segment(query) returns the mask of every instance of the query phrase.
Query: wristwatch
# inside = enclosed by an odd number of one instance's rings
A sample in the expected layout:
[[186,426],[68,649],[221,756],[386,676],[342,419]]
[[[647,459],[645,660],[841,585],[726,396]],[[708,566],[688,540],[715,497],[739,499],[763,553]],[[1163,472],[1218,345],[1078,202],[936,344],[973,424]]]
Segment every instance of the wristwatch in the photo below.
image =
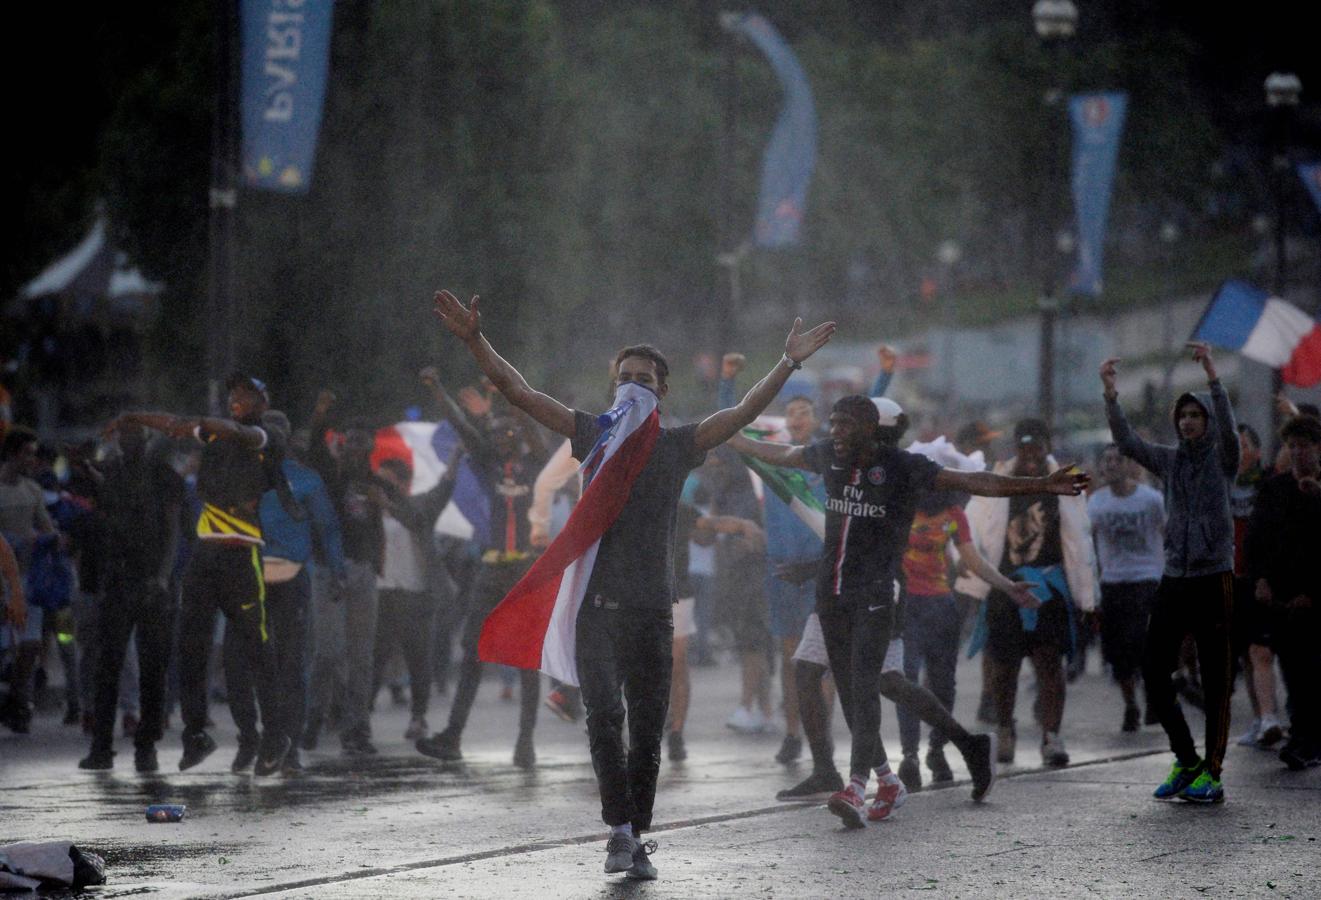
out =
[[801,370],[803,367],[801,362],[796,362],[785,353],[782,357],[782,361],[786,363],[791,371]]

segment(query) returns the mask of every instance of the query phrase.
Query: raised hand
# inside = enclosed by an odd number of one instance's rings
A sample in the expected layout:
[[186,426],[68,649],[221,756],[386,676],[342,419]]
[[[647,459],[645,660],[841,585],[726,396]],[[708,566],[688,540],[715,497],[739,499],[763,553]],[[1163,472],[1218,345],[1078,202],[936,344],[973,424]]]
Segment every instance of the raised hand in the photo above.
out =
[[442,387],[438,370],[435,366],[427,366],[420,370],[418,374],[419,381],[428,389],[434,391]]
[[801,318],[796,318],[785,342],[785,355],[796,363],[801,363],[827,343],[833,335],[836,329],[836,323],[832,321],[823,323],[804,333],[799,333],[803,323]]
[[478,307],[479,297],[473,296],[468,307],[464,306],[455,295],[447,290],[440,290],[434,296],[433,310],[453,335],[466,342],[474,341],[481,333],[481,319]]
[[337,397],[335,393],[328,389],[321,389],[318,393],[314,408],[314,415],[319,418],[323,418],[337,402]]
[[460,404],[469,415],[480,418],[485,416],[491,411],[492,403],[491,397],[487,394],[480,392],[472,386],[465,386],[459,390],[457,397]]
[[1103,392],[1107,395],[1114,395],[1116,392],[1115,383],[1117,372],[1117,365],[1120,359],[1116,357],[1112,357],[1105,360],[1102,364],[1099,371],[1099,375],[1103,385]]
[[1046,488],[1049,493],[1064,496],[1077,496],[1084,492],[1090,483],[1090,475],[1070,465],[1061,468],[1050,474],[1046,479]]
[[1185,346],[1191,350],[1194,361],[1200,363],[1209,381],[1216,381],[1217,375],[1209,344],[1198,341],[1188,341]]
[[880,364],[881,370],[885,372],[893,372],[897,363],[897,353],[894,348],[887,344],[880,344],[877,349],[877,353]]

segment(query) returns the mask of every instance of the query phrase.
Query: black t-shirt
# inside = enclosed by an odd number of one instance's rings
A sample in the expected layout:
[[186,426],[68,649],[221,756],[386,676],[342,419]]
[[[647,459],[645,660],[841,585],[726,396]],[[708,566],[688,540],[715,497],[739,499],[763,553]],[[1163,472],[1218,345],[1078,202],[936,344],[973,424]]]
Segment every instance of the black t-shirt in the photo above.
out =
[[818,599],[882,586],[892,596],[887,587],[900,576],[902,558],[907,544],[920,493],[931,488],[941,467],[924,456],[881,445],[874,456],[860,467],[837,463],[831,440],[826,439],[805,447],[804,466],[823,475],[827,495],[825,549],[817,581]]
[[384,561],[384,528],[381,508],[373,498],[372,488],[380,485],[371,474],[344,473],[335,484],[336,493],[333,497],[339,517],[345,556],[352,561],[369,564],[379,572]]
[[523,453],[511,460],[502,460],[492,454],[487,458],[477,458],[481,480],[490,499],[490,520],[485,550],[526,553],[531,551],[528,512],[532,504],[534,483],[546,461],[539,454]]
[[1023,566],[1042,568],[1062,564],[1063,558],[1061,539],[1058,496],[1015,496],[1010,499],[1005,541],[1005,550],[1000,567],[1001,573],[1008,574]]
[[[675,599],[674,557],[677,506],[687,473],[704,462],[705,453],[695,447],[696,424],[661,429],[650,458],[633,483],[628,499],[618,517],[602,537],[587,593],[605,595],[627,606],[655,609],[667,609]],[[593,447],[600,433],[596,416],[575,410],[576,429],[572,442],[573,457],[582,461]]]
[[104,468],[102,482],[97,492],[97,511],[103,531],[103,559],[110,567],[121,567],[133,577],[152,578],[160,571],[168,543],[171,522],[168,515],[177,515],[185,501],[185,486],[183,480],[164,460],[142,460],[132,461],[120,460]]
[[255,449],[242,441],[198,432],[197,437],[203,444],[197,479],[197,490],[204,507],[198,533],[203,538],[227,538],[260,540],[261,533],[257,507],[263,494],[274,486],[275,480],[281,476],[279,469],[283,456],[283,447],[274,434],[259,428],[265,436],[263,446]]

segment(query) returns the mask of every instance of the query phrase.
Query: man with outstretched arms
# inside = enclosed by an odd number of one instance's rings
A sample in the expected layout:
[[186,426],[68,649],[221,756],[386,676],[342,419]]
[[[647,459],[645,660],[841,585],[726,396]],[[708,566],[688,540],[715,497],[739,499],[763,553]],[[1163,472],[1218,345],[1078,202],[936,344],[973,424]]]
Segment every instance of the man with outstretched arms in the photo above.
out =
[[178,646],[184,751],[179,763],[180,771],[195,767],[217,748],[207,731],[207,675],[216,608],[225,613],[227,630],[242,649],[227,656],[227,663],[240,661],[252,672],[263,722],[257,760],[270,772],[278,768],[288,749],[290,738],[274,726],[275,686],[268,670],[266,595],[260,553],[263,542],[258,506],[267,489],[290,493],[279,469],[283,448],[279,436],[263,427],[260,419],[270,404],[265,385],[256,378],[236,373],[227,380],[229,417],[183,417],[158,413],[128,413],[120,416],[116,425],[138,425],[178,438],[193,437],[203,445],[197,487],[203,510],[196,525],[197,543],[183,576]]
[[[825,552],[818,567],[816,604],[832,670],[852,737],[849,785],[831,797],[829,807],[850,828],[864,827],[866,821],[887,818],[903,786],[890,769],[880,735],[880,696],[883,691],[908,705],[928,724],[939,726],[964,756],[974,777],[974,800],[984,796],[993,779],[991,738],[968,733],[934,698],[883,665],[895,625],[897,581],[920,493],[931,489],[997,496],[1040,494],[1078,495],[1088,483],[1086,474],[1064,469],[1046,477],[1026,478],[945,469],[924,457],[899,450],[896,443],[907,427],[907,417],[895,402],[852,395],[836,400],[829,419],[830,437],[806,446],[755,441],[739,436],[730,445],[769,464],[811,470],[824,475],[827,494]],[[873,769],[881,782],[872,810],[864,810],[866,786]],[[883,686],[883,675],[894,683]]]
[[[552,397],[531,388],[521,374],[492,348],[482,332],[477,297],[467,307],[448,291],[435,294],[435,312],[453,335],[462,340],[484,373],[513,406],[572,441],[574,457],[585,463],[586,490],[564,530],[488,619],[482,635],[482,658],[540,668],[563,680],[580,683],[605,823],[611,827],[605,872],[626,872],[632,878],[654,879],[657,873],[639,836],[650,827],[670,687],[675,524],[679,497],[686,474],[703,461],[705,454],[751,423],[775,397],[793,370],[829,340],[836,327],[831,321],[803,333],[798,319],[786,339],[783,358],[737,405],[714,414],[698,424],[660,429],[656,408],[668,391],[668,362],[650,345],[626,346],[617,356],[614,409],[600,417],[570,409]],[[521,598],[548,582],[555,609],[535,623],[525,618]],[[623,745],[624,697],[628,700],[629,746]],[[530,650],[508,644],[525,642],[530,631],[540,631]]]

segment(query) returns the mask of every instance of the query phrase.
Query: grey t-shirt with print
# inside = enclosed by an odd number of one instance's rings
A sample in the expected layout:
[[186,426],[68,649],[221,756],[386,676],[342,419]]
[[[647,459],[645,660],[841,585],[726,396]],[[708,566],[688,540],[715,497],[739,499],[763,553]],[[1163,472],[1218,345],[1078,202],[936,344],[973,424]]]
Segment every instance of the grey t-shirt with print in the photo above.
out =
[[1138,484],[1132,493],[1125,497],[1116,496],[1108,486],[1097,490],[1088,501],[1087,510],[1095,539],[1102,583],[1111,584],[1160,580],[1165,564],[1163,537],[1165,521],[1164,501],[1161,494],[1145,484]]

